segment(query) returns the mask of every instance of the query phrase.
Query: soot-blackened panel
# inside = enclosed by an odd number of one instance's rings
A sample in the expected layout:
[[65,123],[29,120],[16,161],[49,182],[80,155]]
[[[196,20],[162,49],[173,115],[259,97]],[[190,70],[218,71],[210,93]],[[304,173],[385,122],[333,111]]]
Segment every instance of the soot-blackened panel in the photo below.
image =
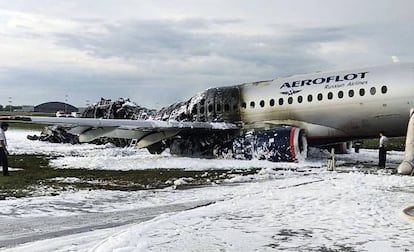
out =
[[200,94],[200,96],[197,103],[193,104],[191,111],[195,116],[194,117],[198,121],[206,121],[229,122],[236,122],[240,121],[240,90],[238,86],[234,86],[230,87],[212,88]]

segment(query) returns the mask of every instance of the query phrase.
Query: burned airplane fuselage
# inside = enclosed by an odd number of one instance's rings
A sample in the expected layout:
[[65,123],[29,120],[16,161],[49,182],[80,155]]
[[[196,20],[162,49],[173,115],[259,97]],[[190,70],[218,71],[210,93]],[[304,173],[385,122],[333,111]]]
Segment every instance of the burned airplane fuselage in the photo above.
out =
[[240,114],[240,86],[230,86],[232,87],[211,88],[189,99],[188,101],[176,103],[168,107],[163,108],[155,114],[154,119],[159,120],[193,121],[196,122],[229,122],[233,123],[241,121]]
[[[160,120],[167,121],[171,120],[178,121],[205,122],[225,122],[238,123],[241,121],[240,114],[240,86],[230,86],[232,87],[211,88],[204,91],[191,98],[187,101],[173,104],[158,111],[154,117],[155,120]],[[171,153],[176,155],[210,157],[215,157],[225,155],[232,151],[233,140],[240,135],[240,130],[207,130],[209,129],[195,131],[186,129],[188,130],[182,130],[176,135],[170,139],[166,139],[161,143],[157,143],[147,148],[152,152],[159,153],[161,149],[156,150],[155,146],[158,148],[169,148]]]
[[[149,151],[153,153],[160,153],[164,148],[169,148],[171,154],[189,156],[216,157],[230,156],[241,159],[250,159],[254,158],[275,161],[292,161],[297,160],[300,155],[306,154],[306,139],[303,132],[294,127],[286,127],[280,126],[270,128],[262,127],[258,129],[244,129],[241,127],[238,129],[216,130],[183,130],[171,138],[165,139],[162,143],[158,142],[151,146],[148,146]],[[243,100],[242,90],[245,85],[236,85],[236,86],[213,88],[208,89],[184,102],[176,103],[157,112],[154,119],[159,120],[167,120],[201,122],[225,122],[242,125],[242,109],[246,109],[246,104]]]
[[[306,152],[306,140],[297,128],[279,126],[270,128],[243,128],[242,115],[241,110],[246,108],[241,91],[244,85],[239,85],[230,87],[210,88],[192,97],[186,101],[173,104],[158,111],[141,107],[131,102],[127,99],[121,99],[114,101],[102,99],[83,113],[82,117],[89,118],[147,120],[170,122],[196,123],[229,123],[235,127],[228,128],[201,128],[195,129],[191,127],[176,128],[171,130],[149,130],[139,131],[118,129],[116,134],[110,127],[107,131],[98,127],[84,131],[81,126],[79,138],[80,142],[96,142],[100,143],[113,142],[111,137],[126,139],[134,139],[133,143],[137,143],[137,147],[148,149],[150,153],[158,154],[169,148],[170,153],[175,155],[197,157],[234,157],[240,159],[265,159],[273,161],[291,161],[296,160],[299,153]],[[123,142],[130,146],[131,140]],[[73,134],[77,133],[76,128],[71,130]]]

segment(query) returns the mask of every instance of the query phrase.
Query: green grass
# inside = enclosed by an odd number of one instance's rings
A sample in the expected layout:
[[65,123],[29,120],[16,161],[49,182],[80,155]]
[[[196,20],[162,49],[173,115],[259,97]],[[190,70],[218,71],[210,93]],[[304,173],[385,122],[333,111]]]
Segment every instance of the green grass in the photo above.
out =
[[[389,150],[402,151],[404,151],[405,147],[405,137],[395,137],[393,138],[389,138],[388,147]],[[363,143],[362,148],[373,149],[378,149],[379,139],[367,139],[363,141]]]
[[17,122],[19,123],[12,122],[14,123],[9,123],[9,129],[18,129],[35,130],[43,130],[43,129],[46,125],[37,124],[23,123]]
[[10,172],[11,176],[0,176],[0,197],[12,196],[16,197],[20,197],[25,196],[28,192],[29,186],[32,186],[36,184],[40,178],[45,176],[43,174],[38,172],[41,169],[48,166],[48,161],[45,157],[27,156],[23,159],[22,156],[9,156],[9,165],[12,167],[20,167],[26,169],[23,171]]
[[[163,188],[171,186],[174,180],[184,177],[194,179],[189,184],[180,187],[207,185],[213,181],[219,181],[227,178],[232,174],[250,174],[258,172],[254,169],[243,171],[230,171],[226,170],[202,171],[185,171],[182,169],[158,169],[118,171],[75,169],[55,169],[49,166],[49,162],[50,158],[45,156],[17,155],[13,155],[9,157],[10,167],[23,168],[23,170],[19,171],[10,172],[10,176],[0,176],[0,198],[13,197],[23,197],[32,195],[37,186],[54,189],[57,192],[70,188],[85,189],[128,190],[141,190]],[[81,182],[67,184],[50,181],[50,179],[58,177],[75,177],[81,179]],[[95,183],[87,183],[92,181]]]

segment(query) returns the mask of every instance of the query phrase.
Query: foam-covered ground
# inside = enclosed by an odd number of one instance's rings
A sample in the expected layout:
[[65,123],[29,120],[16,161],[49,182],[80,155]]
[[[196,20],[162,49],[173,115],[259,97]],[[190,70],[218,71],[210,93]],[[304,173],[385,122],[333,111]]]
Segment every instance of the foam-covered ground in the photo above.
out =
[[[38,154],[59,156],[51,162],[52,166],[59,168],[72,168],[112,170],[133,170],[159,168],[163,169],[174,168],[180,168],[188,170],[204,170],[246,168],[281,168],[279,167],[294,168],[302,166],[294,163],[277,163],[255,160],[247,161],[243,160],[223,159],[207,159],[180,157],[171,157],[167,151],[160,155],[152,155],[146,149],[124,148],[117,148],[110,144],[104,145],[82,144],[83,145],[60,144],[56,144],[38,141],[30,141],[26,139],[27,135],[40,134],[35,131],[11,130],[8,132],[9,151],[13,154]],[[305,161],[306,165],[320,166],[321,164],[319,160]]]
[[[414,182],[412,177],[392,175],[385,171],[368,174],[359,171],[364,164],[375,165],[378,153],[374,150],[361,150],[360,154],[338,155],[338,163],[346,173],[327,172],[325,168],[326,156],[317,153],[308,160],[300,163],[274,163],[262,161],[210,160],[173,157],[167,154],[152,156],[145,151],[117,148],[110,146],[80,145],[76,146],[34,142],[24,139],[28,131],[9,130],[8,135],[10,150],[13,154],[50,154],[62,156],[52,162],[57,169],[66,167],[96,169],[109,169],[113,166],[120,170],[154,168],[183,168],[191,170],[262,168],[256,175],[236,176],[219,185],[181,190],[170,188],[159,190],[126,192],[101,190],[64,192],[57,196],[45,196],[1,201],[0,222],[9,223],[0,232],[0,243],[10,238],[6,232],[13,229],[13,222],[18,223],[42,219],[47,227],[48,218],[67,218],[75,216],[95,216],[99,213],[108,213],[107,217],[115,222],[122,211],[138,211],[147,207],[163,209],[170,204],[187,204],[193,202],[208,202],[213,203],[191,209],[164,212],[152,219],[121,226],[69,235],[62,235],[56,238],[44,236],[41,240],[15,246],[5,250],[14,251],[254,251],[410,251],[414,245],[413,234],[413,223],[402,214],[401,210],[414,202]],[[388,157],[391,166],[398,164],[403,158],[402,152],[391,152]],[[283,167],[292,170],[278,170]]]

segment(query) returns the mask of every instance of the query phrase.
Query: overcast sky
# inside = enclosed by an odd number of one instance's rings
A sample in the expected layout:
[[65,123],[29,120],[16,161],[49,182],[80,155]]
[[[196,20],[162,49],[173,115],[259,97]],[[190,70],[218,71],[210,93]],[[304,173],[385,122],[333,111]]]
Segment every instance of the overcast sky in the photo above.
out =
[[157,108],[186,99],[209,87],[233,85],[253,81],[272,79],[293,74],[350,68],[391,63],[391,56],[398,56],[401,62],[414,62],[414,0],[256,0],[147,0],[78,0],[40,0],[34,1],[0,0],[0,104],[8,105],[10,99],[13,105],[29,104],[34,105],[49,101],[66,101],[77,106],[97,101],[102,97],[114,99],[127,96],[140,105]]

